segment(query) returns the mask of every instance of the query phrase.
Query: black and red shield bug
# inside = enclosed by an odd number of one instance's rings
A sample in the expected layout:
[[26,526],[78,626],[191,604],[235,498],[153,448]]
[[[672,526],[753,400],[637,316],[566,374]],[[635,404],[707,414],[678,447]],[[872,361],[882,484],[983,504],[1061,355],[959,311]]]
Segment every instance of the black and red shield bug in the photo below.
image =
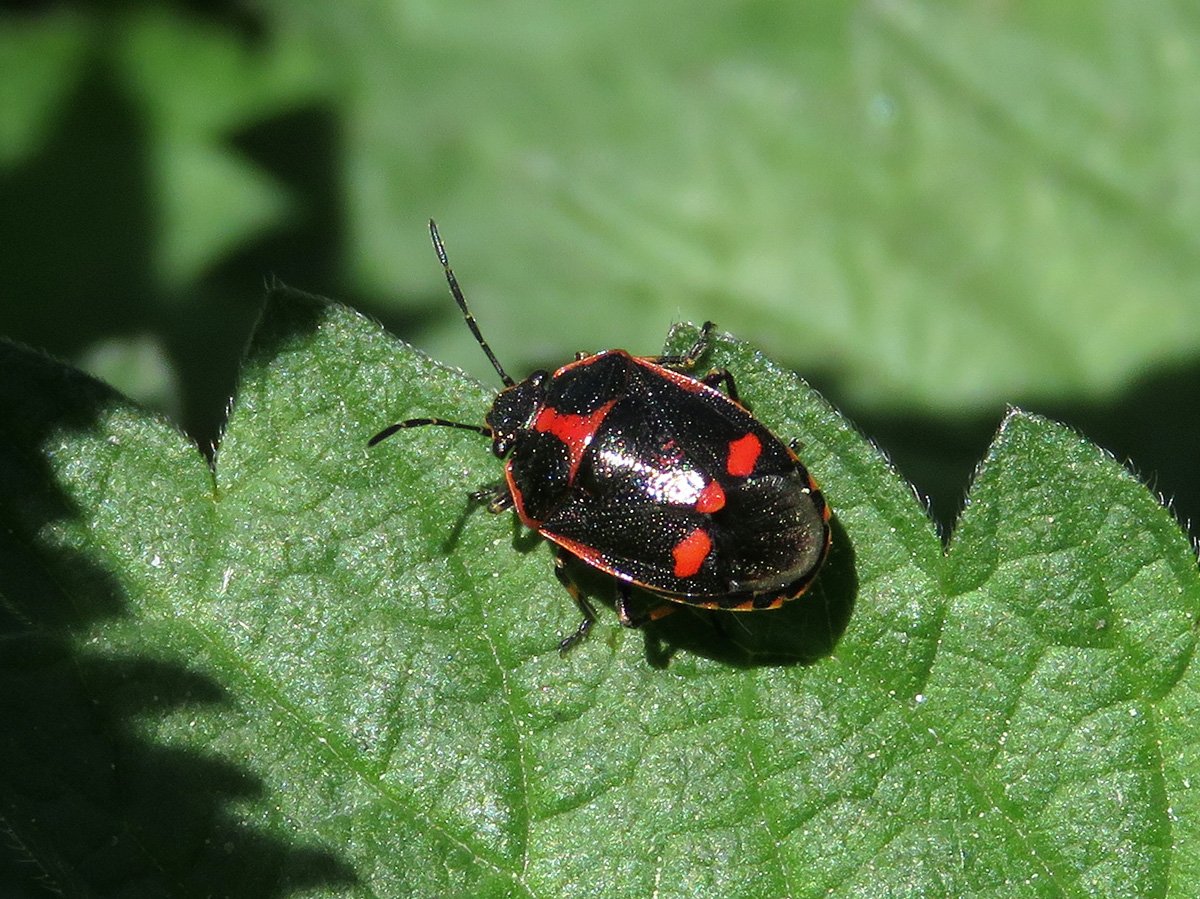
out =
[[[617,611],[623,625],[634,627],[673,611],[672,603],[735,611],[770,610],[806,592],[830,547],[829,507],[794,450],[769,431],[740,402],[734,379],[727,370],[715,370],[698,379],[689,375],[707,348],[714,325],[709,321],[686,354],[637,358],[620,349],[582,355],[552,373],[541,369],[518,383],[507,374],[480,333],[451,267],[434,221],[429,230],[452,294],[475,338],[504,383],[482,426],[432,418],[409,419],[389,426],[370,439],[371,447],[404,428],[435,425],[469,430],[491,438],[493,455],[505,461],[505,484],[471,494],[495,513],[514,507],[521,522],[555,544],[555,573],[583,614],[578,629],[559,644],[564,653],[587,635],[596,613],[565,567],[570,556],[613,576],[618,583]],[[669,601],[636,618],[628,605],[633,586]]]

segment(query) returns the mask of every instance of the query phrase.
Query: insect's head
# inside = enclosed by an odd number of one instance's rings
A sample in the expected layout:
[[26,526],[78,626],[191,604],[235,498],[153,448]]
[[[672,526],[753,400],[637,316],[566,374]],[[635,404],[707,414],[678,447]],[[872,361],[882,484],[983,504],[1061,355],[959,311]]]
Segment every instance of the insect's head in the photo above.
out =
[[530,428],[537,411],[543,403],[545,381],[550,377],[549,372],[539,369],[524,380],[501,391],[497,396],[485,420],[492,433],[494,454],[501,459],[507,455],[520,431]]

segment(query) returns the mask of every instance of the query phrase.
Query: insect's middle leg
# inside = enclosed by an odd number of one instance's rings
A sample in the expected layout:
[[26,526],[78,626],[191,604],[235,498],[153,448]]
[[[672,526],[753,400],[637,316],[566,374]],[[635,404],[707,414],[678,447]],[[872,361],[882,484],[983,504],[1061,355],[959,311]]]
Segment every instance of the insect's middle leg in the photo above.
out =
[[595,610],[585,596],[578,584],[567,569],[567,564],[570,554],[561,547],[555,547],[554,558],[556,576],[574,601],[583,616],[575,632],[563,639],[559,645],[559,651],[563,656],[587,636],[596,618]]

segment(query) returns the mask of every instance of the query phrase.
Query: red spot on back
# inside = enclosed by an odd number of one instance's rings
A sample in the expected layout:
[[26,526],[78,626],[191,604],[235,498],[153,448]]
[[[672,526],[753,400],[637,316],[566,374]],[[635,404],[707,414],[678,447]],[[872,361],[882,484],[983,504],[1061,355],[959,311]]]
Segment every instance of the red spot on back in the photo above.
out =
[[724,507],[726,501],[725,492],[719,483],[714,480],[707,483],[701,491],[695,503],[696,510],[702,513],[714,513]]
[[747,477],[752,473],[762,450],[762,443],[754,433],[747,433],[743,436],[729,443],[726,467],[729,474],[736,477]]
[[611,400],[591,413],[583,414],[561,413],[552,407],[545,407],[538,414],[533,425],[535,431],[552,434],[567,446],[570,460],[570,477],[574,478],[581,462],[584,453],[607,414],[615,404],[616,400]]
[[672,550],[674,561],[674,573],[676,577],[683,578],[691,577],[696,574],[711,551],[712,547],[711,539],[705,530],[698,527],[677,543]]

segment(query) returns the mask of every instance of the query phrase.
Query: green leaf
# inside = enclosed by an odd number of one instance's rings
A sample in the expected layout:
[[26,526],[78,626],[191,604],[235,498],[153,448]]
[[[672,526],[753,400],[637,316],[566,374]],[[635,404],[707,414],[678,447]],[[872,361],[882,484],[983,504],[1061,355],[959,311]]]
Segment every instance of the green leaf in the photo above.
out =
[[[1014,410],[981,468],[948,552],[908,486],[863,438],[805,385],[744,345],[722,336],[706,363],[729,367],[758,416],[780,434],[797,438],[835,513],[835,548],[813,591],[778,612],[740,616],[681,611],[640,632],[621,629],[606,606],[591,637],[564,659],[554,649],[578,615],[552,575],[549,554],[508,516],[472,511],[466,493],[501,476],[484,439],[439,428],[404,432],[368,451],[365,441],[390,420],[426,414],[479,422],[493,392],[435,364],[349,309],[276,290],[254,337],[214,474],[186,438],[91,380],[31,352],[7,346],[0,357],[0,482],[6,486],[0,542],[0,826],[29,878],[46,878],[65,893],[412,896],[1187,896],[1198,875],[1198,682],[1193,656],[1200,587],[1194,556],[1176,521],[1123,467],[1067,429]],[[599,577],[586,581],[599,600],[612,589]],[[689,326],[670,336],[673,349],[695,337]]]

